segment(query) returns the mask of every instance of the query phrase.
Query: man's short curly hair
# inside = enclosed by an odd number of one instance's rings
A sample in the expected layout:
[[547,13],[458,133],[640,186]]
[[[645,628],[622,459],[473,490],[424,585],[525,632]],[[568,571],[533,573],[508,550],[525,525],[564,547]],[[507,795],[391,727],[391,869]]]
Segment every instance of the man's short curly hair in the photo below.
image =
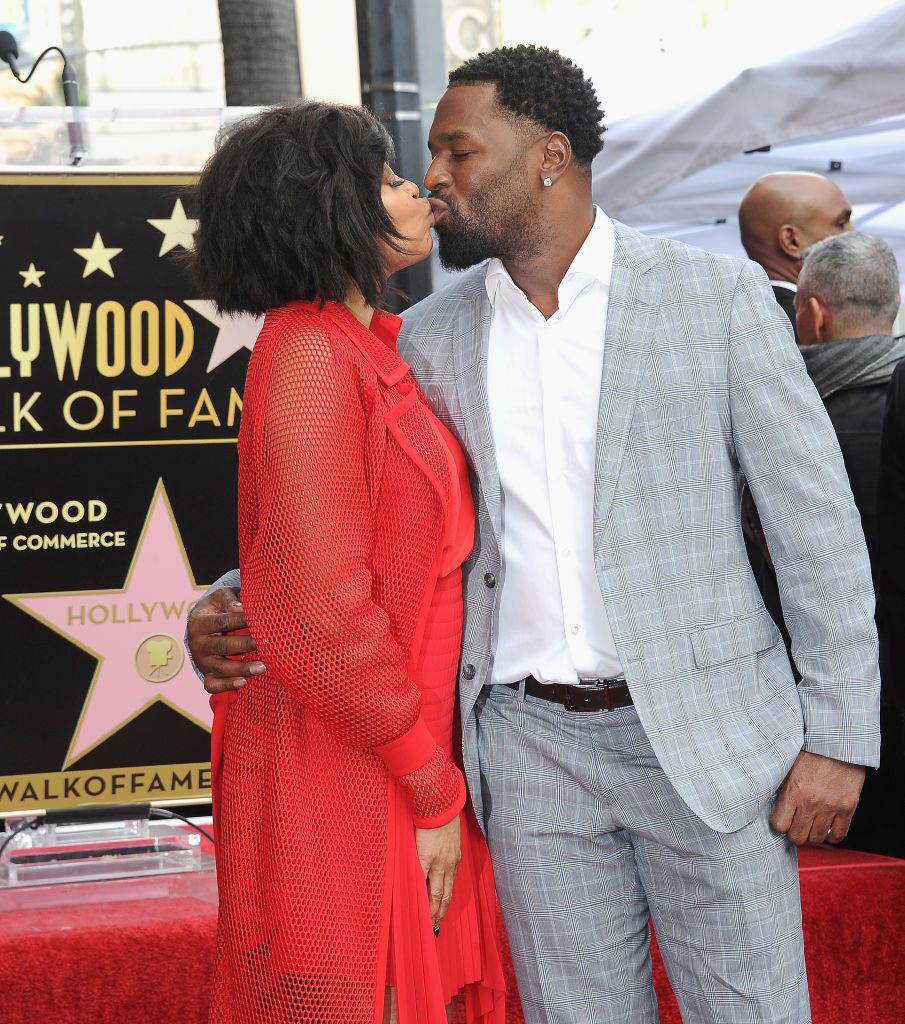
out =
[[243,119],[223,132],[192,193],[199,225],[188,261],[201,294],[213,300],[220,311],[258,315],[294,300],[342,300],[351,284],[356,285],[369,305],[377,305],[387,285],[379,248],[381,242],[403,252],[402,243],[380,197],[386,164],[394,162],[394,148],[390,136],[374,115],[362,108],[314,101],[277,106]]
[[495,86],[499,105],[506,111],[519,118],[526,118],[548,131],[560,131],[569,139],[576,162],[587,168],[603,147],[604,115],[592,83],[574,63],[555,50],[531,45],[510,46],[480,53],[449,73],[449,85],[491,84]]

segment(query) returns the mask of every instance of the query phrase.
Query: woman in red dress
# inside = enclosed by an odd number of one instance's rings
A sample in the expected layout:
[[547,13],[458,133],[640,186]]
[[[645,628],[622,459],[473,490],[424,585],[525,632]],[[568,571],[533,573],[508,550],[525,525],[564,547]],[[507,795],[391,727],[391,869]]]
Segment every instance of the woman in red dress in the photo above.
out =
[[211,1019],[214,1024],[445,1024],[458,996],[469,1024],[503,1024],[503,986],[495,929],[495,900],[488,855],[467,800],[454,733],[456,672],[462,623],[461,565],[473,545],[473,509],[464,459],[454,439],[432,414],[394,345],[401,321],[378,308],[390,274],[425,257],[431,249],[431,207],[416,186],[392,173],[392,142],[379,122],[362,109],[306,102],[273,109],[242,122],[225,135],[197,187],[199,225],[192,265],[198,283],[223,312],[267,315],[249,363],[239,441],[239,534],[242,600],[253,639],[267,670],[241,689],[215,695],[212,759],[220,907],[217,963]]

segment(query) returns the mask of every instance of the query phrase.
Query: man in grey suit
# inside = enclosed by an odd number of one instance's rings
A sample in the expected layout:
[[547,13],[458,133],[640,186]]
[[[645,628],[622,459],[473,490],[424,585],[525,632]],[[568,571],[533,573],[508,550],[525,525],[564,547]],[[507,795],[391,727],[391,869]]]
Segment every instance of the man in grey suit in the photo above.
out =
[[[657,1020],[648,949],[650,915],[685,1022],[808,1022],[795,845],[843,839],[868,765],[878,760],[878,672],[871,583],[864,541],[833,431],[760,268],[637,233],[611,220],[591,202],[590,163],[602,146],[602,114],[591,84],[571,62],[544,48],[513,47],[480,55],[452,73],[432,126],[426,185],[434,202],[442,261],[472,271],[407,312],[399,344],[427,398],[469,453],[478,521],[476,547],[467,565],[466,616],[459,684],[465,768],[474,805],[487,834],[526,1019],[530,1024],[648,1024]],[[220,590],[199,605],[188,624],[192,653],[212,692],[264,667],[223,657],[252,649],[247,638],[221,635],[244,623],[234,590]],[[738,497],[744,479],[755,497],[775,564],[802,681],[796,689],[779,632],[765,610],[746,559]]]

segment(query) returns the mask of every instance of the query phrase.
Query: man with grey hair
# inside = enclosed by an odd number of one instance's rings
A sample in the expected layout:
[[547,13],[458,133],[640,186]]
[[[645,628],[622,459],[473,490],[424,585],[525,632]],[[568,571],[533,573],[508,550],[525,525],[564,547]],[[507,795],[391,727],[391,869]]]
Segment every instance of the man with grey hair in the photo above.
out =
[[895,256],[884,240],[861,233],[847,233],[825,239],[805,251],[795,299],[798,333],[807,370],[827,409],[838,438],[867,541],[877,599],[877,617],[881,656],[881,728],[883,747],[879,771],[869,773],[846,844],[856,848],[905,856],[899,821],[891,811],[905,790],[905,760],[903,756],[902,695],[894,684],[888,651],[890,631],[898,627],[888,619],[882,561],[878,554],[877,495],[881,471],[881,440],[889,381],[897,365],[905,356],[905,338],[892,336],[892,328],[900,303],[900,282]]
[[[862,233],[848,233],[830,237],[806,249],[799,277],[795,305],[800,341],[803,347],[838,339],[859,339],[857,349],[865,359],[865,347],[861,340],[870,337],[888,339],[900,304],[899,273],[894,253],[882,239]],[[891,348],[887,339],[872,346],[884,350]],[[834,363],[838,361],[824,355],[822,359]]]

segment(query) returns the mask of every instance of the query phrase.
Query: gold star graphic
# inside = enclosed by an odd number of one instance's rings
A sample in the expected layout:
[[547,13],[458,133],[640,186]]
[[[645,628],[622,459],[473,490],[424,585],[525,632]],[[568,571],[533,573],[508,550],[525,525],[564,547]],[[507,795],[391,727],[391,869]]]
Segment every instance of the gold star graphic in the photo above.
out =
[[181,199],[176,198],[173,211],[169,219],[148,219],[148,223],[164,234],[158,256],[162,256],[177,246],[189,249],[193,248],[193,235],[198,227],[198,220],[187,218]]
[[83,273],[83,279],[97,270],[100,270],[112,278],[114,277],[111,260],[123,251],[122,248],[115,248],[105,247],[100,233],[96,233],[91,248],[74,248],[74,252],[87,261]]
[[23,287],[33,286],[41,287],[41,278],[47,272],[36,270],[34,263],[30,263],[28,269],[18,273],[24,278]]

